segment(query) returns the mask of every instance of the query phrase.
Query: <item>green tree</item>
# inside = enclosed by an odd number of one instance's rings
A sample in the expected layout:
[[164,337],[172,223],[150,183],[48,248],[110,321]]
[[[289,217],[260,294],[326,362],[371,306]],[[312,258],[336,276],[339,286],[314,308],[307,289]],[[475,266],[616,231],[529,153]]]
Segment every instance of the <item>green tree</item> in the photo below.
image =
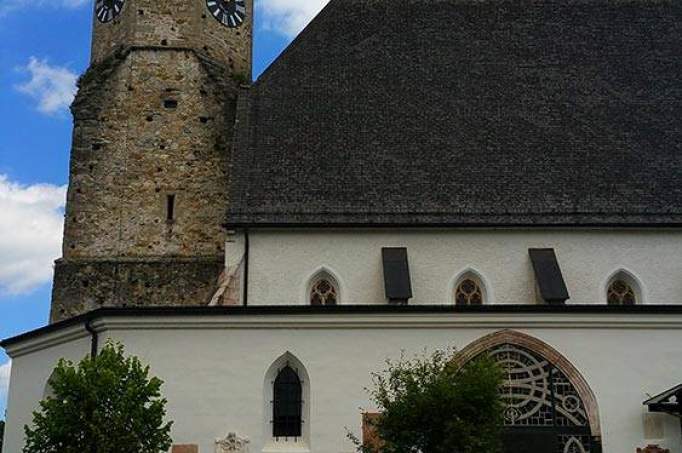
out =
[[358,439],[351,436],[361,452],[368,453],[379,451],[383,453],[497,453],[501,451],[501,438],[503,406],[498,392],[502,383],[502,374],[500,368],[492,359],[485,357],[475,360],[461,368],[454,365],[454,351],[438,351],[431,355],[424,354],[411,360],[402,359],[397,362],[388,361],[386,371],[373,374],[374,387],[368,392],[381,413],[370,424],[380,441],[381,445],[361,445]]
[[50,380],[52,395],[40,402],[40,409],[33,414],[33,427],[25,426],[26,442],[23,453],[157,453],[168,450],[171,445],[170,431],[172,422],[164,422],[166,401],[161,395],[162,380],[149,376],[149,367],[144,367],[137,357],[125,357],[123,345],[108,343],[95,358],[88,356],[77,365],[65,360],[60,361]]

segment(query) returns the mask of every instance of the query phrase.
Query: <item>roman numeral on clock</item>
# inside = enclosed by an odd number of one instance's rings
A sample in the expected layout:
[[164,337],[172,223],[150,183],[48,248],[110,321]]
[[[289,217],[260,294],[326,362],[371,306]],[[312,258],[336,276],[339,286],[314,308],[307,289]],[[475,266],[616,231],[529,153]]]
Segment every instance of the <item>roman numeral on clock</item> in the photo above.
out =
[[97,0],[95,6],[95,14],[98,20],[102,23],[108,23],[114,19],[122,12],[125,0]]

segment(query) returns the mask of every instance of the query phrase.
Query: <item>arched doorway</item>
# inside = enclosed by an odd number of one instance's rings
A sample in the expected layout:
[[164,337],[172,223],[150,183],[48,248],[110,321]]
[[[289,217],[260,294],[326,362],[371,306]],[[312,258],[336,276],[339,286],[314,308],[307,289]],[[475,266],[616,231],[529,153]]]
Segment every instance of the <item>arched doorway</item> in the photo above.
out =
[[501,395],[506,407],[504,415],[505,431],[505,452],[510,453],[601,453],[599,426],[596,399],[579,372],[562,356],[547,344],[533,337],[513,331],[506,330],[485,337],[471,344],[458,355],[457,361],[460,366],[483,354],[490,355],[501,367],[505,375]]

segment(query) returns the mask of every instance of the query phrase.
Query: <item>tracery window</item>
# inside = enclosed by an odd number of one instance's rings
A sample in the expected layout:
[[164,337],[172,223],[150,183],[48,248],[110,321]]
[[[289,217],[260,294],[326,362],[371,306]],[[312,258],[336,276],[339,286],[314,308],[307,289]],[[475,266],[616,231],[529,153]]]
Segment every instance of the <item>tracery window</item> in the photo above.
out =
[[460,281],[455,290],[455,300],[457,305],[482,305],[484,300],[482,287],[478,280],[472,277],[466,277]]
[[338,300],[338,293],[335,283],[329,278],[323,277],[316,280],[311,289],[310,294],[310,305],[336,305]]
[[500,391],[505,406],[504,421],[509,439],[513,440],[515,432],[543,432],[555,441],[551,444],[556,446],[556,453],[594,453],[590,426],[584,403],[573,385],[561,370],[539,355],[523,347],[510,344],[502,344],[493,348],[486,353],[496,361],[503,370],[504,381]]
[[302,383],[296,371],[288,364],[284,368],[280,370],[274,382],[273,395],[273,437],[278,438],[302,437]]
[[607,300],[609,305],[635,305],[637,302],[637,297],[633,286],[621,278],[617,278],[609,285],[607,293]]

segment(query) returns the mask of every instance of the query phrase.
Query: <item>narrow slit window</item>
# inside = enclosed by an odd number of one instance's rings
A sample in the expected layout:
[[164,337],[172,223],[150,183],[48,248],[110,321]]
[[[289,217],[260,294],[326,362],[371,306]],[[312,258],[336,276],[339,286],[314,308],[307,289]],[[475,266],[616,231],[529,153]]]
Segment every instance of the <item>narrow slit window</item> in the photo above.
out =
[[171,195],[167,195],[166,206],[167,222],[171,222],[175,220],[175,204],[176,198],[174,194],[169,194]]

